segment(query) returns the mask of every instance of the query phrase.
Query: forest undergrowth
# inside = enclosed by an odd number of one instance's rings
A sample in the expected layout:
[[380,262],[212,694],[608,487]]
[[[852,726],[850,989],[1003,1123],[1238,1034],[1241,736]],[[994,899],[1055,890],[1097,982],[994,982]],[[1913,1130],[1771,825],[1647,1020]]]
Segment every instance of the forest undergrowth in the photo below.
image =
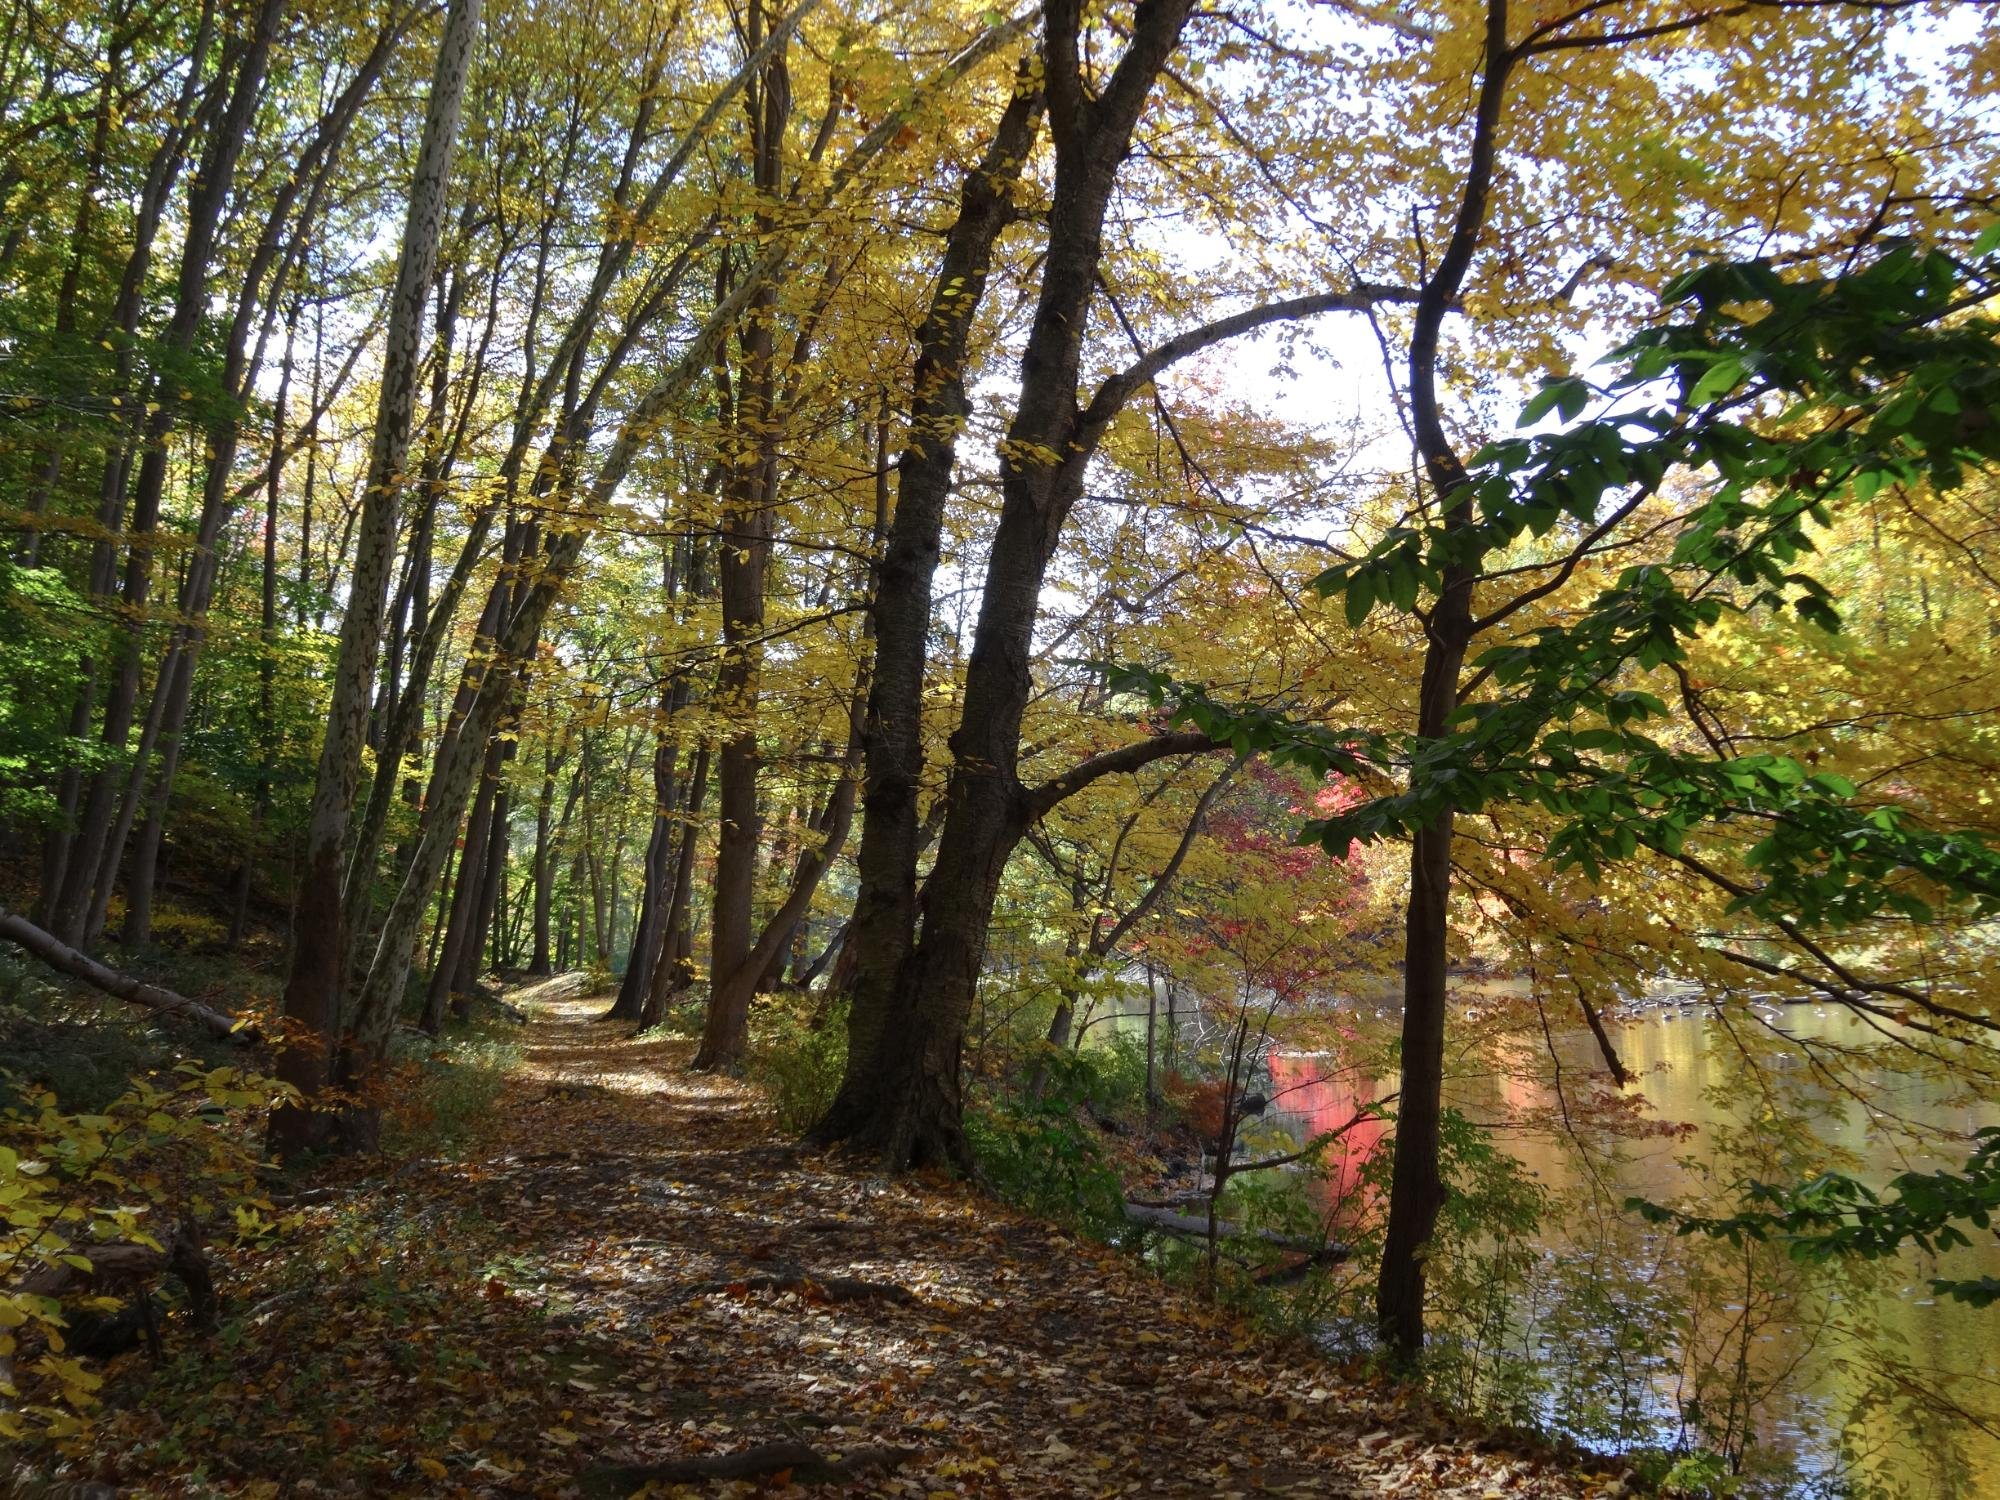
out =
[[1255,1332],[1184,1289],[1163,1288],[1139,1260],[937,1178],[887,1179],[791,1145],[759,1086],[686,1071],[687,1042],[593,1022],[604,1002],[528,991],[525,1023],[459,1054],[424,1095],[429,1153],[337,1164],[278,1198],[284,1230],[259,1248],[217,1248],[220,1326],[200,1340],[168,1320],[162,1363],[138,1349],[111,1364],[93,1437],[66,1466],[14,1474],[21,1495],[627,1495],[631,1494],[1615,1496],[1621,1477],[1455,1425],[1397,1389]]

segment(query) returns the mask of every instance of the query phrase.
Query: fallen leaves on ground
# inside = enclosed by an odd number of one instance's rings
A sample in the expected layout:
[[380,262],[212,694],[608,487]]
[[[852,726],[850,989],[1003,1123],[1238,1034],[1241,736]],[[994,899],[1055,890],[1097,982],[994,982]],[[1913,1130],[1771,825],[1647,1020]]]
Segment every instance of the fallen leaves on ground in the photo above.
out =
[[[882,1179],[781,1140],[753,1087],[684,1071],[685,1048],[593,1023],[602,1000],[566,999],[532,1005],[525,1056],[482,1140],[457,1159],[410,1161],[314,1203],[289,1243],[237,1258],[228,1292],[239,1314],[217,1340],[156,1372],[128,1357],[117,1385],[123,1399],[82,1468],[128,1495],[333,1496],[803,1495],[958,1496],[1588,1496],[1616,1487],[1545,1455],[1499,1451],[1412,1409],[1392,1387],[1352,1382],[1308,1355],[1255,1338],[1118,1252],[1010,1213],[959,1184]],[[776,1467],[742,1479],[633,1479],[763,1447]]]

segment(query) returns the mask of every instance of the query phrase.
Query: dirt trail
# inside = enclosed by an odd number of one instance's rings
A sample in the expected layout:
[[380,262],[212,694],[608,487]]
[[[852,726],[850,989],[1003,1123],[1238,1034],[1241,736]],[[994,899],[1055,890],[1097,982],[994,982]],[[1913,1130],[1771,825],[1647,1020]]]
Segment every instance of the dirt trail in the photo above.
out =
[[1008,1213],[961,1188],[880,1180],[778,1140],[753,1088],[681,1072],[684,1047],[625,1039],[592,1019],[602,1000],[530,1005],[526,1061],[505,1114],[511,1138],[543,1148],[493,1158],[492,1213],[555,1199],[565,1203],[569,1242],[542,1246],[551,1285],[625,1356],[618,1412],[579,1413],[578,1465],[677,1458],[799,1441],[830,1457],[864,1446],[910,1450],[908,1461],[821,1492],[1026,1495],[1586,1494],[1594,1487],[1529,1460],[1436,1442],[1381,1394],[1341,1386],[1332,1371],[1243,1335],[1116,1253]]
[[1345,1384],[1331,1367],[1247,1334],[1118,1253],[1012,1214],[958,1185],[882,1179],[783,1141],[753,1087],[685,1072],[686,1045],[634,1039],[594,1019],[606,1002],[525,994],[524,1058],[477,1145],[354,1181],[304,1212],[280,1246],[236,1259],[231,1286],[241,1331],[153,1375],[134,1365],[120,1377],[127,1394],[88,1466],[127,1496],[606,1496],[643,1491],[645,1466],[693,1464],[679,1474],[728,1472],[730,1455],[759,1450],[741,1479],[656,1480],[646,1493],[961,1496],[1580,1496],[1622,1492],[1549,1459],[1490,1450],[1403,1410],[1391,1392]]

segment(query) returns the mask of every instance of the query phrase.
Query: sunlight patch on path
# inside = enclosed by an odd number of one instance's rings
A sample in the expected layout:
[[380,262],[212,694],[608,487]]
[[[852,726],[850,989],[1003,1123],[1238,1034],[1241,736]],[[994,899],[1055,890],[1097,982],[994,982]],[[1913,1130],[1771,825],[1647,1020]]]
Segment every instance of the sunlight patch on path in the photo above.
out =
[[612,996],[567,994],[554,1000],[536,1000],[536,992],[556,987],[559,978],[506,997],[528,1013],[521,1078],[545,1083],[553,1090],[595,1087],[616,1094],[753,1114],[763,1110],[763,1097],[753,1088],[726,1078],[685,1071],[690,1049],[685,1042],[633,1035],[628,1023],[602,1021]]

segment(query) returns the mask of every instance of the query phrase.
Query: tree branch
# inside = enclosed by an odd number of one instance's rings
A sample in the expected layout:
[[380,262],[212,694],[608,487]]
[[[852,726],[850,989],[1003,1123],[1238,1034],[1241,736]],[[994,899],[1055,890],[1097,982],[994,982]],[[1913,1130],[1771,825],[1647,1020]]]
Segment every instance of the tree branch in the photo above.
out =
[[1024,788],[1021,795],[1023,819],[1030,824],[1038,821],[1064,800],[1107,775],[1132,772],[1168,756],[1202,753],[1221,748],[1221,743],[1198,731],[1175,731],[1149,737],[1091,757],[1061,775],[1032,788]]
[[1365,283],[1345,291],[1305,295],[1249,308],[1185,331],[1150,350],[1124,370],[1103,380],[1081,417],[1084,429],[1100,428],[1110,421],[1137,390],[1175,363],[1209,347],[1271,324],[1344,311],[1365,311],[1386,303],[1416,303],[1418,293],[1401,287]]
[[1239,755],[1202,793],[1170,858],[1139,900],[1107,930],[1092,937],[1089,947],[1094,956],[1102,958],[1111,953],[1130,930],[1156,907],[1171,884],[1203,828],[1210,807],[1248,757]]

